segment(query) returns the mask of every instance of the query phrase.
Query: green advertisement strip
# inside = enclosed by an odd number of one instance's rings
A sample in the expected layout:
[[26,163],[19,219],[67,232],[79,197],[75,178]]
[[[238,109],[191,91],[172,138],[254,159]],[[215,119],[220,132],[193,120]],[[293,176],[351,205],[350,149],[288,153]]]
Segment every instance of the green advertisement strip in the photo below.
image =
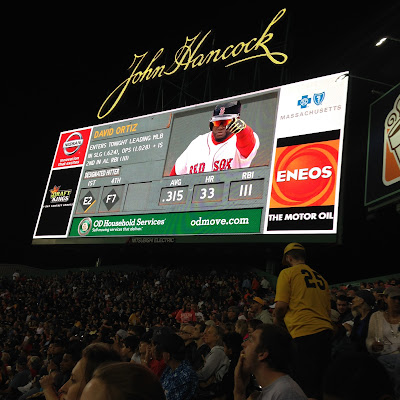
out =
[[69,236],[75,237],[79,236],[86,237],[148,235],[172,235],[187,234],[191,235],[204,234],[210,235],[217,234],[259,233],[262,209],[244,209],[240,210],[229,210],[160,214],[132,215],[102,216],[96,217],[74,218]]

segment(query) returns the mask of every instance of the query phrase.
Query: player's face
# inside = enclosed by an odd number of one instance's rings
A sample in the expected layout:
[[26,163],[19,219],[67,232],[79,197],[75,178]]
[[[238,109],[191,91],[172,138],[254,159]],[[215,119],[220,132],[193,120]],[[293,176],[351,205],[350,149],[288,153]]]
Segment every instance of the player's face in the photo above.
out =
[[215,123],[212,128],[213,136],[215,140],[215,141],[220,142],[224,141],[230,134],[226,129],[226,126],[233,120],[223,120],[221,121],[215,121]]

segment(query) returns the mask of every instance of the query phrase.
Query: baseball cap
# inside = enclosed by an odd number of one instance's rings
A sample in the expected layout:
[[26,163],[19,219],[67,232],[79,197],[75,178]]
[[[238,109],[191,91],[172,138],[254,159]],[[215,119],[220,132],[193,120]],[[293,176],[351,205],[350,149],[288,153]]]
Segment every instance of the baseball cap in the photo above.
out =
[[285,258],[286,253],[292,250],[301,250],[305,252],[305,248],[300,243],[292,242],[293,243],[289,243],[285,248],[283,254],[282,263],[284,266],[286,261]]
[[213,111],[213,115],[210,121],[210,122],[220,120],[236,118],[239,116],[241,109],[241,102],[239,101],[233,101],[226,103],[217,105],[214,109]]
[[384,294],[385,295],[392,298],[395,297],[399,297],[400,295],[400,288],[392,286],[385,289]]
[[117,335],[122,339],[125,339],[128,335],[128,334],[125,330],[121,329],[117,331],[116,334]]
[[257,296],[256,296],[251,299],[253,300],[251,301],[256,302],[264,306],[265,305],[265,301],[259,297]]
[[362,298],[365,302],[367,304],[371,307],[375,304],[375,298],[372,293],[368,290],[360,290],[355,293],[355,296]]

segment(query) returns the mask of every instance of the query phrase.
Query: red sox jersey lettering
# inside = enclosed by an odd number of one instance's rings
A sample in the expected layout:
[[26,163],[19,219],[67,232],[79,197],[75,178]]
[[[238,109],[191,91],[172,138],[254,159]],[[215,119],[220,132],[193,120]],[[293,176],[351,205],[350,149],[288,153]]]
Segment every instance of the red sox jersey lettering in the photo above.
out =
[[223,142],[219,144],[213,140],[212,132],[201,135],[194,139],[176,161],[173,172],[178,175],[217,171],[249,167],[258,150],[259,144],[259,140],[258,135],[250,129],[249,134],[254,135],[254,146],[247,157],[243,157],[237,147],[237,135],[233,135]]

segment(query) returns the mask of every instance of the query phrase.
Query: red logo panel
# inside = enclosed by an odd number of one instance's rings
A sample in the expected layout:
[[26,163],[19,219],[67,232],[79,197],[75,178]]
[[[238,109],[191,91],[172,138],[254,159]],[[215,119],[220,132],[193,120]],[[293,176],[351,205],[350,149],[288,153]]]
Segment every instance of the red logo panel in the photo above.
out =
[[84,161],[86,153],[87,147],[91,132],[91,128],[86,129],[74,131],[61,134],[60,140],[58,146],[54,163],[52,168],[57,168],[77,166],[82,165]]

